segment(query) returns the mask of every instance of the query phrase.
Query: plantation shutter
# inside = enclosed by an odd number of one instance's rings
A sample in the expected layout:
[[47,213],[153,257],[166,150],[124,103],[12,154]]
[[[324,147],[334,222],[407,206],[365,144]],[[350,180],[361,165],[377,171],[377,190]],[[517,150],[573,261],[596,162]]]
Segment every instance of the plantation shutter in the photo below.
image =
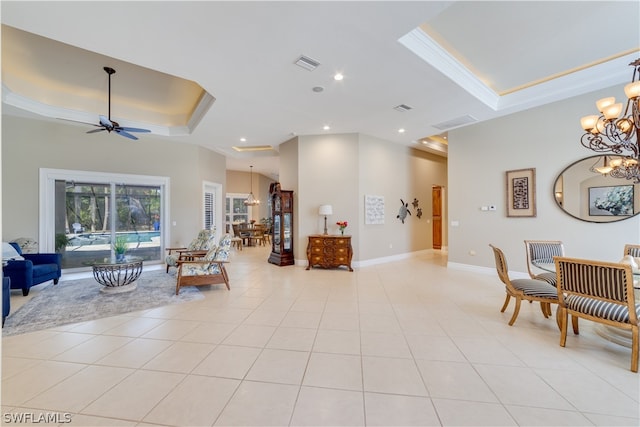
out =
[[204,196],[204,228],[211,230],[215,228],[215,211],[216,213],[215,204],[215,189],[207,188],[209,189],[205,189]]

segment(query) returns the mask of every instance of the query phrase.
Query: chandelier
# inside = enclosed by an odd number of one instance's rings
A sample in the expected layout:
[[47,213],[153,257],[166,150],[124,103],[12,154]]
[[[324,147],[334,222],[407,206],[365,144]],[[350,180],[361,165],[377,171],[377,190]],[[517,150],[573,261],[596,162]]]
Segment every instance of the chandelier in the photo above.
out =
[[259,205],[260,201],[254,197],[252,190],[252,170],[253,166],[250,166],[250,181],[251,189],[249,194],[246,200],[243,201],[244,205],[248,206],[252,206]]
[[599,159],[590,169],[590,171],[604,175],[608,175],[614,178],[622,178],[630,180],[634,179],[636,183],[639,183],[638,179],[640,176],[640,165],[638,160],[628,157],[622,157],[614,158],[610,156],[604,156],[602,166],[595,166],[599,163]]
[[606,172],[599,172],[614,177],[632,180],[636,183],[640,183],[640,168],[638,164],[640,157],[640,58],[629,64],[634,67],[632,81],[623,88],[628,99],[623,112],[623,103],[616,103],[614,97],[609,97],[598,100],[596,105],[601,114],[581,117],[581,125],[586,132],[581,138],[581,144],[585,147],[599,153],[611,153],[619,155],[619,158],[612,158],[609,163],[597,169],[612,168]]

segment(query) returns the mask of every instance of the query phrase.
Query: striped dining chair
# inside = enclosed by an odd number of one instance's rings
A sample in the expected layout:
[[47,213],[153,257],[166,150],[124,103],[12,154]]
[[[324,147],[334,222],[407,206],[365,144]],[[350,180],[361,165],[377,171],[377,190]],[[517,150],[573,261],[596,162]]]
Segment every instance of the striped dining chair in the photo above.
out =
[[556,287],[556,273],[548,272],[536,272],[535,262],[537,262],[553,264],[553,256],[564,256],[564,247],[562,241],[540,240],[525,240],[528,273],[532,279],[543,280]]
[[541,310],[545,318],[548,318],[551,314],[550,304],[555,304],[558,302],[557,289],[544,281],[531,279],[510,279],[507,262],[504,254],[502,250],[490,244],[489,246],[493,249],[498,276],[505,286],[506,298],[504,303],[500,311],[504,313],[512,296],[516,301],[514,312],[509,322],[510,327],[514,324],[518,316],[522,300],[526,300],[531,302],[536,301],[540,302]]
[[631,266],[625,264],[561,257],[556,257],[555,261],[558,280],[559,311],[558,315],[561,329],[560,345],[565,348],[568,325],[568,315],[571,315],[572,325],[574,334],[579,334],[578,319],[581,318],[630,331],[632,338],[631,372],[638,372],[639,334],[639,328],[638,319],[640,315],[640,304],[636,303],[634,296],[633,279]]
[[624,248],[624,255],[630,255],[635,258],[640,258],[640,245],[638,244],[626,244]]

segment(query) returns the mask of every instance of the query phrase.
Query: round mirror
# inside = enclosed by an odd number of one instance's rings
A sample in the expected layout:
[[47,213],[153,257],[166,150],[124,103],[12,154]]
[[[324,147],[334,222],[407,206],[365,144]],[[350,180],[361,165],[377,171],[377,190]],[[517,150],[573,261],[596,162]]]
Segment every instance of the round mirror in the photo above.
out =
[[557,178],[554,185],[554,197],[559,207],[565,212],[571,216],[584,221],[601,223],[621,221],[637,215],[640,211],[640,184],[635,184],[630,180],[623,179],[601,174],[594,168],[605,166],[612,157],[608,155],[597,155],[574,162],[563,170]]

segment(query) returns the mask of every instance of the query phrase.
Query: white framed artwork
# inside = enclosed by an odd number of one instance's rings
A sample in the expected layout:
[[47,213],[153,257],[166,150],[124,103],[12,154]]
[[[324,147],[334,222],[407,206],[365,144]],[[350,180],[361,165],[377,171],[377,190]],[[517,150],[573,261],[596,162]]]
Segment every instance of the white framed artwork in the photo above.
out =
[[384,212],[384,196],[369,195],[365,195],[365,224],[384,224],[385,217]]

